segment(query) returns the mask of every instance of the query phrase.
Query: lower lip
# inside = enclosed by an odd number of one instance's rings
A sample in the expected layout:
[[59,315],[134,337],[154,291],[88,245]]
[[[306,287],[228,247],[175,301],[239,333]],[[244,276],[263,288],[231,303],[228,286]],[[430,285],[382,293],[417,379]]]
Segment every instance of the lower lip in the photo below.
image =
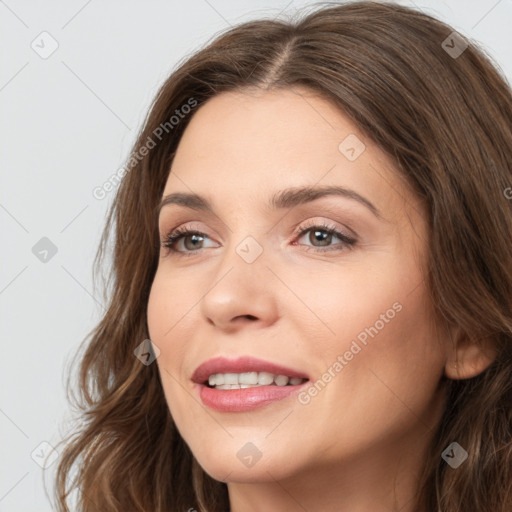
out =
[[310,381],[305,381],[304,383],[297,385],[278,386],[274,385],[240,389],[226,390],[218,390],[202,384],[196,384],[199,388],[199,395],[204,405],[214,410],[222,412],[241,412],[253,410],[283,399],[295,393]]

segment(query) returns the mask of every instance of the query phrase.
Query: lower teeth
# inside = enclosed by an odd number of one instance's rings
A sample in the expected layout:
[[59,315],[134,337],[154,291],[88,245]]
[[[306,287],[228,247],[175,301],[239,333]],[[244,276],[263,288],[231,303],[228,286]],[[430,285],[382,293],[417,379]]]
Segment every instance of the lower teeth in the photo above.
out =
[[[222,390],[241,389],[252,388],[264,386],[269,386],[265,384],[257,384],[253,385],[249,384],[241,384],[239,385],[235,384],[229,385],[231,384],[227,384],[223,385],[217,385],[213,386],[207,385],[212,389]],[[279,386],[277,387],[286,387],[292,385],[288,383],[284,386]],[[274,383],[268,384],[271,386],[278,386]]]

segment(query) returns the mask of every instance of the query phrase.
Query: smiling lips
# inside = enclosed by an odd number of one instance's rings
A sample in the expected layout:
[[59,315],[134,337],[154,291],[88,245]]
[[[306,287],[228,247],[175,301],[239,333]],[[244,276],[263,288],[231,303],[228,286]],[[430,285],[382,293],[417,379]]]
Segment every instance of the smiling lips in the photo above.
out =
[[203,404],[215,410],[225,412],[241,412],[264,406],[270,403],[284,398],[297,391],[309,380],[309,376],[301,372],[262,360],[249,357],[244,357],[233,359],[219,357],[209,360],[199,366],[194,372],[191,379],[195,384]]

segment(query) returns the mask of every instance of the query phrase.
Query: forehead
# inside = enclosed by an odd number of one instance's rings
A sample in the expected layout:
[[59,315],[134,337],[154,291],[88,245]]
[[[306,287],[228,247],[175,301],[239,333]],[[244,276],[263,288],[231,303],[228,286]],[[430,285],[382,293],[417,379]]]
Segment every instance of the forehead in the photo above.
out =
[[383,212],[395,212],[414,198],[387,155],[367,137],[333,103],[305,88],[269,91],[251,90],[221,93],[208,101],[197,110],[186,129],[179,144],[164,191],[164,195],[174,191],[199,193],[211,198],[211,202],[248,205],[248,201],[266,202],[269,196],[278,190],[294,186],[337,185],[349,188],[368,198]]
[[194,146],[195,158],[208,158],[214,148],[216,160],[227,150],[230,158],[236,157],[246,161],[250,157],[255,162],[286,159],[292,161],[300,160],[303,155],[307,153],[317,156],[321,152],[326,158],[339,156],[338,146],[347,135],[352,134],[362,141],[364,137],[354,125],[333,104],[309,90],[295,88],[267,91],[253,90],[225,92],[209,100],[196,111],[180,142],[182,152],[191,149],[191,138]]

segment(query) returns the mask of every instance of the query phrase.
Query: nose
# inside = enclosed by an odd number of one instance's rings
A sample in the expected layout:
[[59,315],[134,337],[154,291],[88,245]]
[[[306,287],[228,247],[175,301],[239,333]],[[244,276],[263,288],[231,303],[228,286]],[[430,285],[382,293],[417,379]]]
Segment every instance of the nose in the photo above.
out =
[[208,323],[226,332],[233,332],[248,326],[260,327],[267,326],[275,322],[278,316],[277,285],[275,277],[266,264],[265,251],[254,261],[243,259],[235,248],[227,248],[209,277],[209,285],[206,292],[201,301],[201,313]]

